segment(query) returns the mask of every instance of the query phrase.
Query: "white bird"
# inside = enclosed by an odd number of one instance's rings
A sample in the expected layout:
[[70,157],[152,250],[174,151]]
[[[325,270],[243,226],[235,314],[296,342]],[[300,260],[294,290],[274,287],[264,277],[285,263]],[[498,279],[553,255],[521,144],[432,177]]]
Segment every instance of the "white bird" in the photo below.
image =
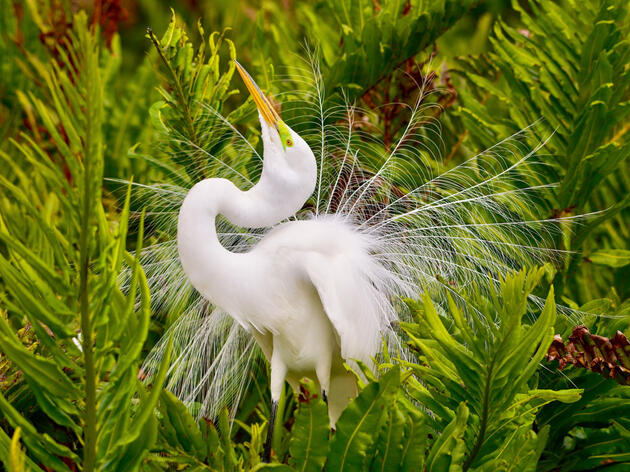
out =
[[[147,358],[144,367],[149,379],[156,370],[170,335],[174,333],[176,348],[167,386],[200,415],[214,417],[223,406],[236,404],[247,382],[249,368],[258,354],[256,343],[271,365],[272,422],[285,380],[295,389],[303,375],[316,381],[327,398],[331,423],[336,421],[349,400],[357,394],[356,376],[347,372],[343,364],[361,360],[369,366],[385,340],[391,352],[400,349],[394,323],[405,314],[402,297],[418,298],[428,291],[439,304],[449,295],[462,305],[461,289],[472,284],[485,291],[509,271],[552,259],[560,252],[549,248],[547,237],[568,219],[540,218],[533,198],[553,186],[538,180],[536,154],[544,142],[530,148],[526,128],[489,149],[434,177],[428,175],[436,161],[425,157],[437,149],[425,125],[427,108],[432,106],[421,88],[416,103],[409,106],[410,116],[399,140],[381,155],[369,136],[354,125],[353,108],[325,110],[318,68],[313,67],[314,91],[308,98],[316,109],[302,137],[285,124],[246,71],[236,65],[258,108],[264,152],[259,180],[254,184],[234,161],[234,151],[245,153],[251,146],[220,114],[210,109],[220,139],[231,139],[230,155],[223,159],[191,143],[189,152],[207,158],[213,174],[237,180],[242,190],[226,178],[210,178],[188,187],[186,174],[176,178],[181,184],[147,186],[149,212],[166,218],[158,226],[168,236],[176,218],[177,244],[167,240],[145,250],[142,256],[156,310],[181,315]],[[264,457],[268,458],[273,425],[269,425]],[[488,322],[482,313],[475,313],[476,322]],[[346,114],[346,129],[333,124],[342,121]],[[203,299],[189,291],[190,283]]]
[[[284,123],[245,70],[237,62],[237,67],[258,107],[264,146],[263,168],[259,181],[247,191],[241,191],[229,180],[218,178],[206,179],[193,186],[186,196],[179,212],[177,235],[178,252],[184,272],[201,295],[232,317],[254,337],[270,363],[272,411],[265,457],[269,459],[269,446],[277,406],[286,379],[297,390],[301,377],[308,376],[318,382],[324,399],[328,401],[330,420],[333,425],[350,399],[357,394],[356,377],[344,369],[344,362],[358,359],[368,364],[378,350],[383,330],[388,326],[393,309],[380,305],[378,281],[385,269],[373,259],[370,242],[347,219],[327,218],[279,223],[295,215],[315,190],[317,179],[316,159],[308,144]],[[234,226],[252,228],[275,227],[250,251],[236,254],[223,247],[217,235],[215,219],[221,214]]]

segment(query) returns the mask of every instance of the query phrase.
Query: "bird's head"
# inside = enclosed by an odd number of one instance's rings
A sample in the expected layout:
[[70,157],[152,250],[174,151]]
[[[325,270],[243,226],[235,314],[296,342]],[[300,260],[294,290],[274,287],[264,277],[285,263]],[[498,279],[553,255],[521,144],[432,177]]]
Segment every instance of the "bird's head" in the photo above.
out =
[[266,180],[274,187],[278,199],[286,204],[290,201],[294,202],[291,206],[297,206],[297,201],[301,200],[298,207],[293,210],[291,214],[295,213],[313,193],[316,184],[317,170],[315,156],[306,141],[295,132],[282,120],[277,112],[249,74],[239,63],[235,61],[238,70],[258,109],[261,126],[261,133],[264,147],[263,164],[263,174],[260,181]]

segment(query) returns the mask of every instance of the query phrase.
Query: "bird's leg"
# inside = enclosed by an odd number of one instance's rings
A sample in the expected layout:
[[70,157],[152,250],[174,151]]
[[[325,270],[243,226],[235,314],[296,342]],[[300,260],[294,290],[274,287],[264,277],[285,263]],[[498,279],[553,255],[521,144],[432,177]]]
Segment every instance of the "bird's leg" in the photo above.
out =
[[271,450],[278,406],[284,385],[285,378],[287,373],[287,366],[281,358],[277,350],[274,349],[271,359],[271,377],[270,381],[271,393],[271,412],[269,421],[266,441],[264,446],[263,457],[263,462],[270,462],[271,456]]
[[271,406],[271,410],[266,440],[264,445],[263,458],[263,462],[269,463],[271,458],[271,449],[273,437],[273,432],[275,424],[276,417],[278,406],[278,401],[272,399]]

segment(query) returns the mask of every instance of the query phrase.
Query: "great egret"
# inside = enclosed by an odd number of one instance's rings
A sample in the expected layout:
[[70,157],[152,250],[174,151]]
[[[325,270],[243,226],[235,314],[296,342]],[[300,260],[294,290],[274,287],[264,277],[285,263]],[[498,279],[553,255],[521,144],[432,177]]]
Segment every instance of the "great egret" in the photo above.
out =
[[275,227],[248,253],[234,253],[222,247],[216,232],[215,221],[219,213],[236,226],[254,228],[271,227],[296,214],[315,190],[317,179],[316,158],[307,143],[284,123],[243,67],[237,63],[237,67],[258,108],[264,147],[264,163],[259,181],[248,191],[240,191],[229,179],[211,178],[198,182],[188,193],[179,211],[177,245],[182,266],[191,283],[202,296],[230,315],[252,334],[270,363],[272,408],[264,457],[268,460],[277,407],[285,379],[297,390],[301,376],[307,376],[319,382],[323,399],[328,401],[330,420],[333,425],[344,407],[357,392],[356,377],[344,369],[344,361],[356,359],[368,363],[378,350],[381,333],[391,320],[392,308],[379,303],[383,268],[374,257],[370,240],[360,233],[347,219],[330,218],[285,222]]
[[[146,249],[141,258],[151,286],[156,310],[182,314],[148,356],[144,369],[149,379],[162,357],[168,336],[175,336],[175,352],[167,386],[200,415],[214,417],[223,406],[236,404],[248,378],[249,368],[261,350],[270,362],[272,401],[277,402],[285,377],[294,388],[298,379],[305,374],[319,382],[328,399],[331,421],[335,421],[349,398],[357,392],[354,378],[342,367],[342,361],[355,359],[369,363],[384,338],[395,352],[399,347],[394,324],[405,312],[401,297],[417,298],[427,291],[440,303],[448,292],[456,301],[462,301],[460,291],[473,284],[482,291],[495,284],[501,274],[553,258],[559,251],[550,249],[547,238],[565,218],[539,218],[535,197],[553,185],[538,180],[536,154],[545,141],[534,137],[538,145],[531,147],[527,128],[453,168],[441,170],[427,155],[439,152],[439,130],[426,123],[431,104],[421,86],[415,102],[409,105],[409,117],[397,141],[384,150],[355,120],[354,106],[324,109],[325,97],[317,66],[312,66],[312,88],[293,128],[301,127],[301,137],[285,124],[245,70],[237,66],[258,107],[264,150],[261,172],[240,166],[235,154],[245,163],[256,162],[257,152],[231,124],[214,110],[208,109],[221,140],[231,143],[224,158],[190,143],[190,154],[207,159],[207,174],[219,177],[188,184],[186,175],[177,175],[177,183],[144,187],[149,209],[167,240]],[[285,107],[298,106],[295,91]],[[200,300],[190,288],[191,282],[202,296]],[[177,226],[177,243],[169,239]],[[482,313],[475,319],[486,323]]]

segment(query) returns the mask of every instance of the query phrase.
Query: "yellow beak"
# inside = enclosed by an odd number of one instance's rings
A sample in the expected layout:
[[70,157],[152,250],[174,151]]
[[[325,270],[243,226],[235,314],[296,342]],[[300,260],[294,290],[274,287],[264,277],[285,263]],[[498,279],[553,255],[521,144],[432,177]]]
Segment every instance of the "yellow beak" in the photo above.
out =
[[235,59],[234,61],[237,68],[259,111],[268,125],[276,125],[280,121],[280,117],[273,107],[271,105],[268,100],[248,73]]

